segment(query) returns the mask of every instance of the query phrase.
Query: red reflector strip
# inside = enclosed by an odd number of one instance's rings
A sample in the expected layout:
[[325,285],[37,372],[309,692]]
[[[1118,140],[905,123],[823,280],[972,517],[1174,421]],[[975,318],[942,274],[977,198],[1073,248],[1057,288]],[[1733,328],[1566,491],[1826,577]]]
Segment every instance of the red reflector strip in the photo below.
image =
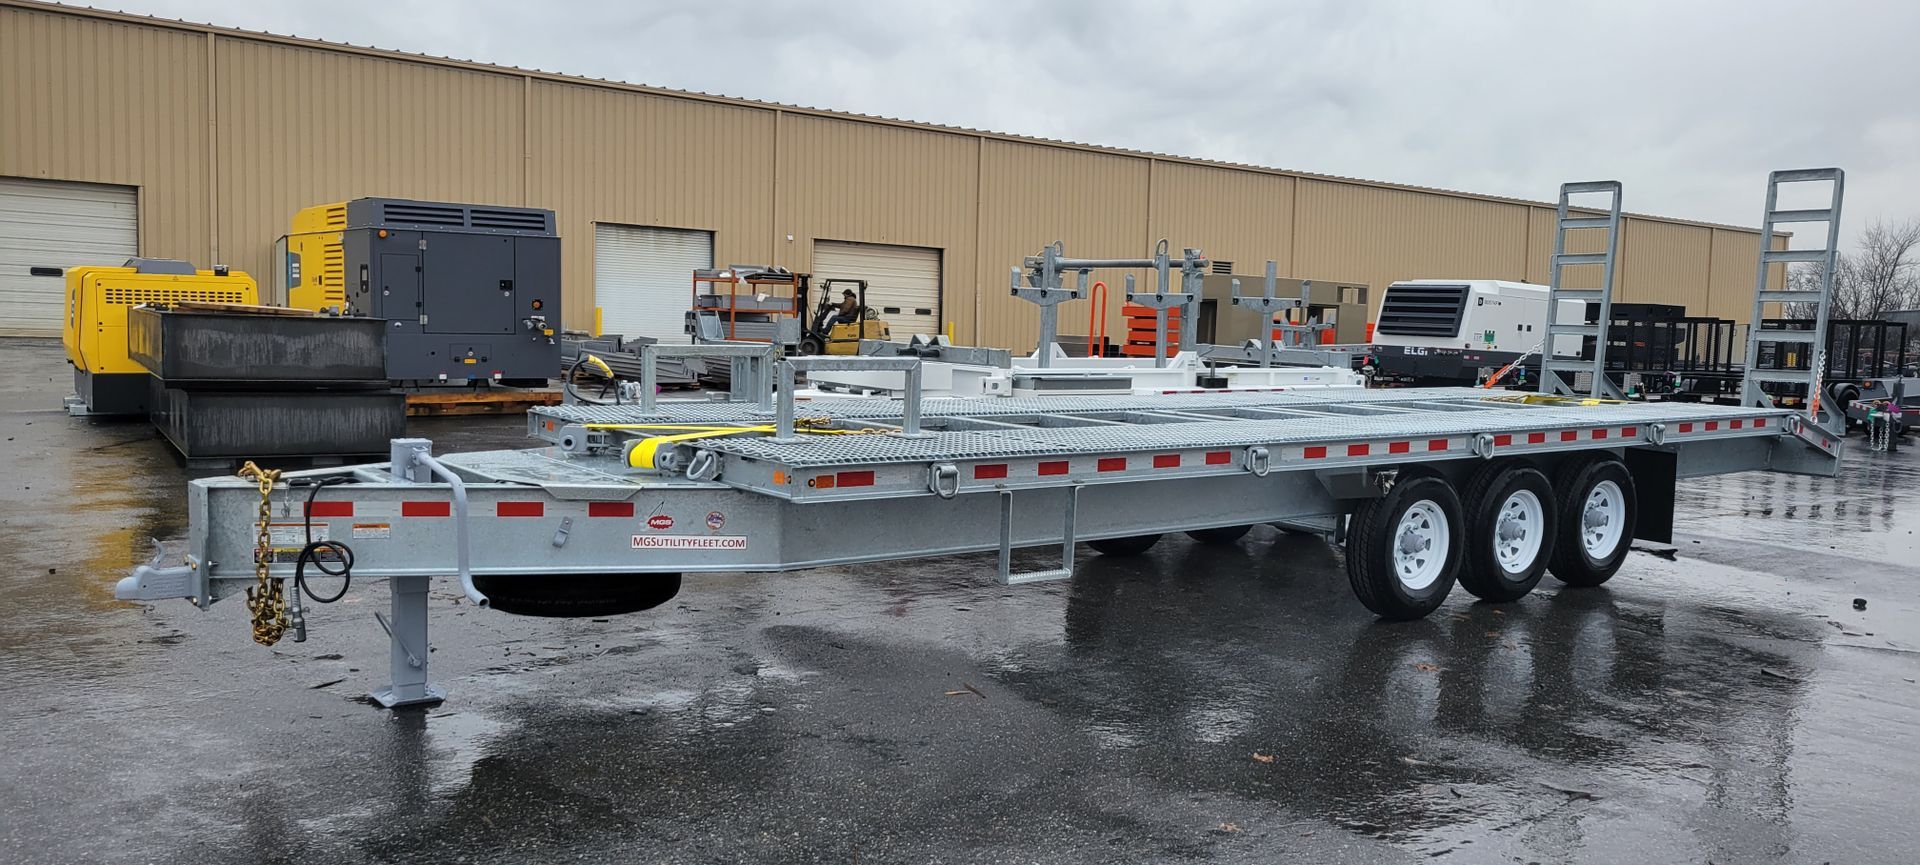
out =
[[1754,428],[1760,428],[1766,426],[1767,420],[1764,418],[1759,418],[1754,420]]
[[451,503],[446,501],[403,501],[401,505],[401,516],[408,517],[444,518],[451,516]]
[[1494,437],[1494,442],[1496,446],[1507,446],[1512,444],[1513,440],[1513,436],[1508,434],[1499,434]]
[[1607,438],[1609,434],[1609,430],[1604,428],[1599,428],[1591,431],[1590,436],[1594,439],[1603,439]]
[[1100,458],[1097,462],[1097,471],[1102,472],[1106,472],[1125,471],[1127,467],[1127,459],[1124,457],[1111,457],[1107,458]]
[[1370,454],[1370,444],[1351,444],[1347,446],[1346,453],[1348,457],[1362,456],[1366,456]]
[[1410,452],[1411,446],[1411,442],[1393,442],[1389,444],[1389,454],[1401,454]]
[[[1449,449],[1449,441],[1446,439],[1433,439],[1428,442],[1427,447],[1428,451],[1444,451]],[[1510,436],[1508,438],[1510,443]]]
[[1680,423],[1678,429],[1679,433],[1688,433],[1692,432],[1694,424],[1690,423]]
[[1622,431],[1622,436],[1630,438],[1637,437],[1638,433],[1637,427],[1625,427]]
[[1729,425],[1731,429],[1743,429],[1743,420],[1736,419],[1731,421]]
[[1571,430],[1563,430],[1560,434],[1561,441],[1573,441],[1577,439],[1577,431]]
[[1546,439],[1546,434],[1541,432],[1529,433],[1527,440],[1529,444],[1537,444],[1544,443]]
[[635,513],[635,505],[631,502],[590,502],[588,506],[588,517],[631,518]]
[[1706,431],[1717,431],[1719,426],[1718,421],[1705,422],[1705,427]]
[[1221,451],[1216,452],[1208,452],[1205,456],[1205,463],[1208,465],[1225,465],[1230,464],[1232,460],[1231,452]]
[[500,517],[540,517],[544,515],[544,503],[539,501],[523,502],[504,501],[496,503],[496,515]]
[[[1002,479],[1008,477],[1008,466],[1004,464],[983,464],[974,466],[974,476],[975,480],[996,479]],[[842,485],[846,483],[843,478]]]
[[330,501],[322,500],[309,503],[306,513],[312,517],[350,517],[354,515],[354,507],[352,501]]
[[1326,457],[1328,449],[1324,446],[1310,446],[1303,449],[1303,457],[1309,459],[1317,459]]
[[1069,473],[1070,466],[1069,461],[1045,461],[1038,464],[1038,475],[1045,476],[1064,475]]
[[[836,479],[838,487],[861,487],[875,485],[875,472],[871,470],[858,470],[836,472]],[[1005,467],[1001,466],[1001,477],[1005,476]]]
[[1163,454],[1154,456],[1152,462],[1154,468],[1169,468],[1180,467],[1182,461],[1180,454]]

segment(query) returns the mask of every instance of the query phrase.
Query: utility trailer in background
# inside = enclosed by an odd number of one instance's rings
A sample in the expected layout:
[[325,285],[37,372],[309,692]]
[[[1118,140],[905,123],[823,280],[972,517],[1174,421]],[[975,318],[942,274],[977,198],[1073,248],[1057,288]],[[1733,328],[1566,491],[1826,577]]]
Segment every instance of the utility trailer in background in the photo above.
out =
[[[1415,619],[1437,609],[1457,583],[1490,602],[1523,598],[1549,570],[1568,585],[1600,585],[1622,565],[1633,537],[1668,540],[1677,484],[1694,477],[1753,469],[1832,476],[1841,448],[1829,416],[1754,403],[1743,406],[1632,403],[1578,394],[1516,394],[1466,388],[1299,392],[1208,392],[1155,395],[923,398],[919,357],[818,357],[773,361],[770,352],[743,360],[779,377],[780,387],[736,390],[733,402],[648,400],[624,406],[557,406],[530,411],[529,429],[547,448],[435,455],[425,439],[394,440],[388,462],[251,479],[211,478],[190,482],[188,551],[183,565],[146,564],[118,583],[116,596],[131,600],[188,599],[201,608],[246,589],[260,642],[304,627],[298,590],[282,601],[299,562],[349,556],[321,544],[350,545],[354,576],[392,580],[390,686],[373,696],[388,707],[441,700],[427,676],[427,584],[432,577],[457,573],[469,600],[507,612],[592,617],[643,610],[672,598],[686,573],[767,572],[974,552],[997,552],[997,580],[1008,585],[1072,577],[1078,541],[1105,555],[1139,554],[1173,532],[1203,543],[1234,543],[1257,523],[1325,533],[1345,545],[1348,577],[1360,602],[1385,619]],[[850,368],[904,372],[902,398],[796,398],[795,379],[800,372]],[[1054,545],[1061,561],[1038,572],[1015,569],[1015,549]],[[1022,291],[1054,304],[1066,298],[1048,264]],[[1172,309],[1188,300],[1165,290],[1150,300]],[[274,618],[289,599],[292,621]]]

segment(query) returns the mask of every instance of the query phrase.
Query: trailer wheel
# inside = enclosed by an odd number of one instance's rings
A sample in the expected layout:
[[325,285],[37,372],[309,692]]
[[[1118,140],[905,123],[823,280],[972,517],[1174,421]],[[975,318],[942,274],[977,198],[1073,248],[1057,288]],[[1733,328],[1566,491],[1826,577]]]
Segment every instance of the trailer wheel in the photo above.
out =
[[1161,538],[1160,534],[1145,535],[1094,540],[1088,542],[1090,547],[1103,555],[1116,556],[1130,556],[1142,554],[1155,545]]
[[1551,557],[1558,528],[1557,502],[1552,483],[1537,469],[1521,463],[1494,463],[1478,471],[1465,489],[1464,504],[1469,534],[1464,551],[1464,562],[1458,578],[1461,586],[1477,597],[1490,602],[1514,602],[1531,592],[1543,577]]
[[1557,473],[1555,486],[1559,524],[1558,536],[1549,568],[1555,577],[1570,586],[1588,587],[1602,585],[1618,571],[1630,548],[1637,516],[1635,487],[1631,474],[1620,461],[1610,458],[1568,463]]
[[1251,530],[1251,525],[1223,527],[1186,531],[1189,537],[1198,542],[1211,545],[1228,545],[1236,542]]
[[1382,498],[1363,501],[1351,518],[1346,550],[1346,567],[1352,589],[1365,607],[1383,618],[1402,620],[1422,618],[1440,606],[1453,587],[1459,569],[1464,532],[1459,499],[1447,481],[1434,475],[1400,479]]
[[506,613],[539,617],[572,618],[608,616],[642,611],[662,605],[676,596],[682,585],[682,575],[678,573],[659,574],[623,574],[474,576],[475,587],[488,596],[490,608]]

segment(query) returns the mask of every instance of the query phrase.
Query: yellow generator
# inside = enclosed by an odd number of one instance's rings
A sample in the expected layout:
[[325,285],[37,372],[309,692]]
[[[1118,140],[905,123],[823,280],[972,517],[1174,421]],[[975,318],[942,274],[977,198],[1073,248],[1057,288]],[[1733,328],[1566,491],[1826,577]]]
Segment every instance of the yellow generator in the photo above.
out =
[[81,266],[67,269],[63,341],[69,363],[74,367],[75,394],[66,400],[68,412],[76,416],[145,414],[148,410],[149,388],[148,372],[128,355],[128,310],[137,305],[191,302],[258,304],[258,286],[252,277],[220,266],[203,271],[182,260],[133,258],[121,266]]

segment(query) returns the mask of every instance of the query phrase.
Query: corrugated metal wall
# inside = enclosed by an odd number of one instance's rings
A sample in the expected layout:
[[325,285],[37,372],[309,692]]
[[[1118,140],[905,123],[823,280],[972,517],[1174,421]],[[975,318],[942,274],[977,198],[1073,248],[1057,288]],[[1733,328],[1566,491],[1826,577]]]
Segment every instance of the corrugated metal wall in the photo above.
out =
[[[1083,258],[1127,258],[1147,256],[1150,244],[1146,220],[1149,160],[1136,157],[1085,152],[991,139],[982,141],[979,198],[978,291],[974,298],[979,319],[979,342],[1024,352],[1035,348],[1039,307],[1009,296],[1009,269],[1020,265],[1024,256],[1037,254],[1048,244],[1060,240],[1069,256]],[[1084,332],[1088,313],[1085,300],[1061,306],[1061,331]],[[1112,278],[1110,314],[1117,321],[1122,289]]]
[[380,196],[517,205],[521,199],[521,89],[518,81],[504,76],[272,43],[215,38],[213,174],[218,193],[211,221],[218,226],[216,247],[192,256],[203,261],[209,256],[243,269],[267,282],[272,239],[287,232],[292,213],[310,205],[368,196]]
[[970,287],[976,284],[976,237],[981,139],[969,136],[912,130],[781,112],[779,119],[777,215],[770,225],[775,249],[773,263],[810,273],[815,239],[941,248],[944,319],[955,323],[958,333],[972,335],[976,316]]
[[770,233],[774,183],[774,113],[762,110],[709,105],[588,86],[528,80],[532,122],[529,133],[527,205],[553,209],[562,239],[567,326],[584,329],[592,322],[593,223],[601,221],[642,226],[713,231],[715,263],[766,263],[773,255]]
[[1303,180],[1299,183],[1294,272],[1301,278],[1362,282],[1371,286],[1376,308],[1387,283],[1408,278],[1469,278],[1522,279],[1526,273],[1527,206],[1315,180]]
[[[1056,239],[1075,257],[1144,257],[1162,236],[1257,276],[1271,257],[1285,276],[1368,283],[1375,303],[1393,279],[1476,276],[1546,282],[1553,209],[1509,200],[1216,165],[614,84],[11,0],[0,2],[0,175],[138,186],[142,254],[231,263],[266,280],[271,247],[296,209],[371,194],[536,206],[554,209],[564,240],[567,326],[591,324],[594,222],[712,231],[719,263],[774,263],[807,270],[816,239],[923,246],[942,249],[943,309],[963,342],[1032,348],[1037,309],[1007,296],[1007,269]],[[1700,312],[1744,319],[1749,309],[1758,232],[1635,217],[1623,236],[1622,299],[1683,303]],[[1062,331],[1084,332],[1089,311],[1084,300],[1062,308]],[[1111,287],[1108,332],[1119,332],[1120,278],[1106,273]]]
[[48,14],[0,8],[0,175],[137,186],[142,252],[151,255],[164,251],[205,261],[210,253],[210,199],[208,141],[208,55],[212,41],[205,34],[106,22],[81,16]]

